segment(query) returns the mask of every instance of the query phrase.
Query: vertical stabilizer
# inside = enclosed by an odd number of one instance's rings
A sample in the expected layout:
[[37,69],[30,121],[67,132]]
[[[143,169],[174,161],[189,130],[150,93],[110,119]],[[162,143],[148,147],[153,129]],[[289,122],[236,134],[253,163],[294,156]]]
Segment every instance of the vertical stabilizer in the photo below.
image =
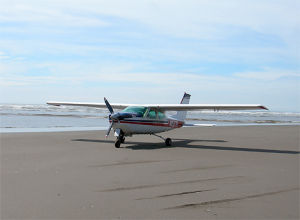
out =
[[[176,119],[182,121],[184,121],[186,117],[187,113],[187,111],[177,111],[177,114],[173,116]],[[180,103],[181,104],[189,104],[190,99],[191,95],[186,93],[184,93],[184,95]]]

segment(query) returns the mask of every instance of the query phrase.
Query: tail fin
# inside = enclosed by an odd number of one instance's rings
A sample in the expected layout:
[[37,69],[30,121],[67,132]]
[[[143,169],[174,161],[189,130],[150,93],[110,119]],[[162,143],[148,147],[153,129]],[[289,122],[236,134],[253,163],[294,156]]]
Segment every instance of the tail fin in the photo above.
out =
[[[178,111],[176,115],[172,116],[175,118],[180,121],[184,121],[186,117],[187,113],[187,111]],[[186,93],[184,93],[184,95],[180,103],[181,104],[189,104],[190,98],[191,95]]]

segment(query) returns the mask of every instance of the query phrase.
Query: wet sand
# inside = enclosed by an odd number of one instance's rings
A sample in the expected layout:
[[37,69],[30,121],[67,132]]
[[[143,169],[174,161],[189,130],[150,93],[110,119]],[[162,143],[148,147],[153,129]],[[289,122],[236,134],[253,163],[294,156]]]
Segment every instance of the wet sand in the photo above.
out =
[[183,128],[161,134],[173,139],[173,146],[167,148],[161,139],[147,135],[128,137],[120,149],[115,149],[113,136],[106,140],[104,131],[59,132],[37,133],[19,133],[1,134],[1,219],[153,219],[267,219],[299,219],[299,140],[300,126],[246,126],[244,127],[215,127]]

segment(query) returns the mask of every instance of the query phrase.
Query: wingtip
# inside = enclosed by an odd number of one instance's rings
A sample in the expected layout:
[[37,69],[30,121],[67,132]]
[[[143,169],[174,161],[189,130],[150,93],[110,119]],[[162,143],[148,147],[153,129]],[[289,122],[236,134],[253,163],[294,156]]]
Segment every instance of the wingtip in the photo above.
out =
[[47,102],[46,103],[46,104],[56,106],[60,106],[60,104],[56,104],[55,102],[49,101]]
[[260,105],[260,108],[266,110],[270,110],[268,108],[262,105],[261,107]]
[[191,95],[189,93],[185,92],[184,93],[184,97],[190,97]]

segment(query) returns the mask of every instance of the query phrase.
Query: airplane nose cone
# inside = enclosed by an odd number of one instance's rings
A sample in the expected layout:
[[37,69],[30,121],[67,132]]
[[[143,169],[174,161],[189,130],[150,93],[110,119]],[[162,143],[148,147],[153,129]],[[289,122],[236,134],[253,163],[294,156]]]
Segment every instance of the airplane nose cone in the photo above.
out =
[[114,114],[113,114],[109,117],[113,120],[121,120],[127,118],[132,118],[132,115],[128,113],[116,113]]
[[118,120],[119,118],[119,113],[115,113],[115,114],[110,115],[110,118],[113,120]]

